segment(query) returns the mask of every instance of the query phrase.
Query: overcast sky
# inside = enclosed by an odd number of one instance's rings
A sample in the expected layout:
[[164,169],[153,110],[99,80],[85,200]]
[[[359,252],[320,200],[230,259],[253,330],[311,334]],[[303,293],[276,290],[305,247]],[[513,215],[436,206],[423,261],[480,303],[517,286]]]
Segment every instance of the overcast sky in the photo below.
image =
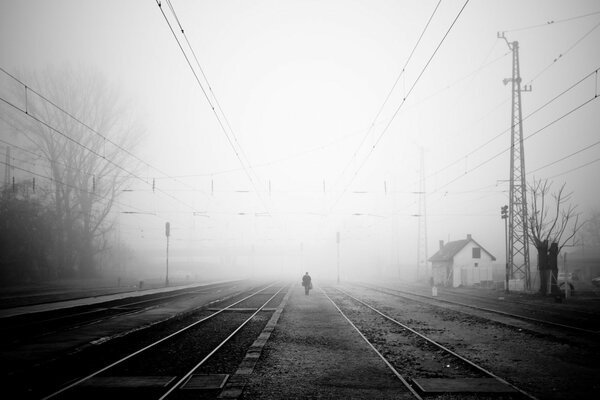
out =
[[[281,252],[290,257],[300,247],[312,268],[328,269],[335,258],[335,232],[340,231],[347,262],[361,264],[416,263],[418,196],[421,147],[424,155],[429,255],[436,251],[438,240],[459,239],[469,233],[503,262],[504,230],[499,208],[508,202],[509,151],[493,157],[510,146],[511,87],[501,81],[511,75],[512,56],[505,41],[496,37],[503,30],[509,41],[519,41],[521,76],[533,91],[522,95],[524,117],[600,67],[600,3],[596,1],[470,1],[427,66],[429,60],[464,5],[464,1],[442,1],[385,107],[378,113],[439,1],[349,0],[288,1],[172,0],[177,17],[226,116],[215,117],[155,0],[67,1],[0,0],[0,66],[10,72],[55,68],[91,68],[103,74],[120,91],[133,116],[146,128],[146,138],[136,154],[149,164],[178,179],[168,179],[148,166],[141,174],[191,208],[137,181],[121,199],[120,211],[127,211],[128,205],[157,215],[120,214],[121,237],[137,248],[163,246],[165,220],[172,223],[174,248],[223,246],[255,248],[256,253]],[[595,74],[524,121],[525,153],[528,177],[551,178],[557,186],[565,182],[581,212],[599,211],[600,139],[600,103],[594,100],[557,122],[552,122],[595,96],[600,87]],[[189,58],[192,54],[166,2],[161,6]],[[14,138],[3,125],[0,136]]]

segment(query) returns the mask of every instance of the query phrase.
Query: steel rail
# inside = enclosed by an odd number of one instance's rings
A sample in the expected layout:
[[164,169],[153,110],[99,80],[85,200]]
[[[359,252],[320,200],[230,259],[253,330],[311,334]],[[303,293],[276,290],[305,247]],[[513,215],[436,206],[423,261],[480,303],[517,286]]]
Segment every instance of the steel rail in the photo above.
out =
[[599,334],[600,331],[576,327],[526,316],[489,308],[476,306],[460,302],[437,298],[433,299],[429,296],[407,291],[388,288],[379,288],[366,285],[361,286],[383,293],[386,293],[382,289],[392,291],[397,293],[388,293],[390,295],[405,298],[411,300],[415,300],[399,293],[402,293],[426,299],[432,301],[451,304],[497,314],[514,318],[524,320],[541,324],[553,326],[565,329],[592,334]]
[[[116,304],[109,306],[102,306],[102,303],[79,306],[80,307],[92,307],[88,310],[44,319],[40,319],[20,324],[15,327],[11,327],[12,330],[21,329],[29,329],[36,326],[67,320],[73,318],[86,317],[91,318],[81,322],[71,325],[64,326],[54,330],[41,333],[27,339],[36,338],[59,332],[94,324],[103,321],[114,318],[137,313],[153,308],[164,302],[174,298],[209,293],[221,286],[216,287],[204,289],[191,288],[187,291],[178,293],[157,294],[157,297],[141,300],[131,302],[127,302],[128,298],[107,301],[107,303],[117,303],[123,300],[123,304]],[[94,317],[94,314],[106,313],[111,310],[116,310],[120,312],[112,314],[98,317]],[[140,306],[145,303],[153,303],[153,301],[160,304],[149,306]],[[141,307],[134,309],[127,309],[124,307]],[[55,310],[39,312],[42,313],[47,313],[55,311]]]
[[[462,296],[475,299],[479,299],[483,301],[494,301],[489,296],[485,296],[472,293],[460,293],[444,290],[438,287],[438,295],[442,294],[449,296]],[[515,304],[529,306],[535,306],[530,302],[521,301],[505,297],[502,303],[509,304]],[[422,289],[424,286],[413,285],[409,285],[403,282],[403,286],[407,286],[410,288],[401,290],[407,293],[421,294],[411,291],[414,290]],[[536,307],[542,306],[545,310],[556,311],[556,308],[553,308],[552,304],[547,303],[535,304]],[[568,311],[586,315],[597,316],[598,313],[582,310],[570,310]],[[390,290],[400,290],[395,288],[391,288],[384,286],[380,286]],[[370,285],[359,284],[355,285],[362,285],[366,287]]]
[[537,398],[503,379],[492,372],[478,365],[457,353],[449,349],[443,345],[404,324],[387,315],[365,302],[338,288],[335,289],[375,312],[386,319],[417,335],[429,343],[466,363],[486,375],[495,379],[505,385],[509,386],[530,399],[537,400]]
[[164,337],[110,364],[84,377],[79,379],[56,391],[42,398],[42,400],[46,400],[54,397],[80,384],[105,371],[139,354],[183,332],[198,324],[203,322],[248,299],[275,285],[276,281],[263,288],[222,309],[211,314]]
[[421,396],[416,392],[408,382],[391,364],[374,346],[364,335],[358,328],[343,312],[338,306],[323,289],[319,287],[319,290],[325,295],[338,311],[348,322],[359,334],[371,348],[383,361],[394,374],[413,395],[416,399],[423,400]]
[[[163,400],[164,399],[175,390],[181,386],[184,382],[188,380],[195,371],[201,366],[215,353],[224,345],[261,311],[269,302],[283,290],[286,286],[284,285],[274,294],[261,306],[237,328],[218,345],[207,355],[190,370],[181,378],[166,392],[158,400]],[[292,287],[289,284],[288,287]]]

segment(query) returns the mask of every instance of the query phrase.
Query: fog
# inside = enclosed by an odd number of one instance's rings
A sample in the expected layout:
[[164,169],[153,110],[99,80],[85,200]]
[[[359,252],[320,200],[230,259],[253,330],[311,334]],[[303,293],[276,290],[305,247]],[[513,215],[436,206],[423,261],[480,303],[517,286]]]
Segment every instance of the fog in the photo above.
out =
[[[558,187],[565,182],[584,219],[599,208],[600,145],[597,71],[567,93],[561,94],[600,66],[600,4],[595,1],[470,1],[462,11],[464,1],[442,1],[421,39],[419,39],[438,1],[196,1],[174,0],[169,3],[146,0],[87,2],[78,1],[0,0],[0,67],[42,93],[49,85],[27,79],[86,72],[102,76],[118,97],[122,116],[140,135],[131,156],[118,151],[126,168],[118,173],[127,178],[111,211],[110,249],[127,249],[126,256],[105,259],[101,268],[137,280],[164,275],[167,255],[166,221],[170,223],[169,274],[180,280],[270,276],[299,279],[308,270],[316,282],[337,279],[351,279],[392,276],[415,279],[417,271],[419,221],[426,215],[427,256],[437,251],[439,242],[461,239],[470,234],[503,265],[505,258],[504,224],[499,208],[508,203],[511,89],[501,81],[512,74],[512,56],[506,42],[496,36],[503,31],[509,41],[519,41],[521,77],[533,90],[522,95],[527,179],[548,178]],[[4,118],[0,120],[1,160],[12,145],[10,178],[27,182],[35,171],[42,186],[48,169],[41,161],[34,165],[20,146],[32,150],[30,141]],[[42,101],[16,94],[19,85],[2,72],[1,98],[17,103]],[[53,100],[101,133],[97,120],[87,120],[75,101]],[[2,116],[20,114],[4,102],[0,106]],[[112,139],[132,132],[111,128]],[[426,210],[419,209],[419,198],[425,194]]]

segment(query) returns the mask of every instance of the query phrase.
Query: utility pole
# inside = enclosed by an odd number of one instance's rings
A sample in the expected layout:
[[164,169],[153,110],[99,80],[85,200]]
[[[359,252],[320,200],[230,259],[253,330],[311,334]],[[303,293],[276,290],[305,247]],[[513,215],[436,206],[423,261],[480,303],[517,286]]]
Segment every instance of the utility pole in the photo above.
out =
[[420,153],[420,169],[418,211],[418,236],[417,259],[417,280],[428,275],[427,261],[428,257],[427,244],[426,204],[425,172],[424,150],[421,146]]
[[505,229],[505,236],[504,234],[505,242],[505,292],[509,294],[509,283],[510,271],[508,261],[508,241],[507,230],[508,210],[508,206],[506,205],[501,207],[501,217],[504,221]]
[[570,289],[571,281],[569,278],[567,264],[567,254],[566,251],[563,255],[563,267],[565,278],[565,284],[564,282],[565,288],[565,299],[568,299],[570,295]]
[[340,235],[339,230],[336,234],[337,252],[337,284],[341,283],[340,282]]
[[512,78],[503,79],[504,84],[512,83],[511,139],[510,172],[509,206],[508,239],[508,266],[511,279],[517,277],[524,280],[526,291],[531,289],[528,228],[527,193],[525,178],[525,160],[523,138],[521,93],[531,91],[531,86],[525,85],[522,90],[519,62],[519,45],[518,41],[509,42],[506,38],[504,32],[499,32],[497,36],[505,40],[513,55],[512,66]]
[[170,223],[166,221],[165,228],[165,232],[167,241],[166,252],[166,273],[165,286],[169,286],[169,262],[168,264],[169,258],[169,247],[170,227]]

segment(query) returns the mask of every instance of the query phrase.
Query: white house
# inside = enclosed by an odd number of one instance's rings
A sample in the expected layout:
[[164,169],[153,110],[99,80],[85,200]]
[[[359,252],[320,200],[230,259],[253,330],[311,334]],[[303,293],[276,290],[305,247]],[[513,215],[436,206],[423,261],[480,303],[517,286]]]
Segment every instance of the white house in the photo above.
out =
[[429,260],[432,264],[432,276],[435,285],[439,285],[452,287],[465,286],[471,286],[475,284],[491,284],[493,280],[492,267],[492,262],[497,259],[484,248],[480,245],[468,234],[466,239],[448,242],[445,246],[443,241],[440,241],[440,249]]

